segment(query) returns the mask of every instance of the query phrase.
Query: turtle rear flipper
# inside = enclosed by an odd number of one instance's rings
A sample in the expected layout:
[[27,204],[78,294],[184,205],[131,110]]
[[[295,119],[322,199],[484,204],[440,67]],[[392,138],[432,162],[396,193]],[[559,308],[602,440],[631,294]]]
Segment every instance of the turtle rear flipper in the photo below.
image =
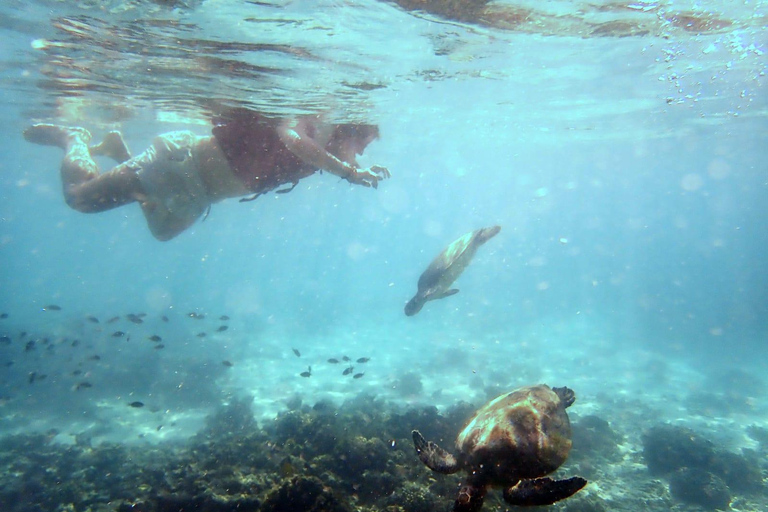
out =
[[425,439],[416,429],[412,433],[415,449],[420,460],[428,467],[434,471],[445,474],[449,474],[457,472],[460,468],[457,459],[451,454],[444,450],[434,443]]
[[574,477],[564,480],[554,480],[550,478],[542,478],[522,480],[515,485],[504,490],[504,498],[507,503],[518,506],[536,506],[549,505],[566,498],[570,497],[581,489],[587,484],[587,480],[580,477]]

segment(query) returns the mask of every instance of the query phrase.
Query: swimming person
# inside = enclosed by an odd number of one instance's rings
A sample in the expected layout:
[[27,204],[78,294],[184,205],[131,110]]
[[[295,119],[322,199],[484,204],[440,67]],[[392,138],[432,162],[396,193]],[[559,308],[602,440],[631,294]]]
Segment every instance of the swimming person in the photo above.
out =
[[[135,202],[140,204],[151,232],[158,240],[167,241],[184,231],[206,212],[212,204],[227,198],[251,196],[240,201],[251,200],[272,190],[281,193],[291,191],[301,179],[323,169],[354,184],[377,188],[378,182],[391,176],[385,167],[359,168],[356,159],[379,134],[378,126],[365,124],[333,124],[324,122],[318,114],[289,119],[273,119],[248,109],[238,108],[213,119],[212,136],[198,136],[189,131],[178,131],[159,135],[145,152],[132,158],[119,132],[110,132],[101,144],[90,146],[91,134],[85,128],[43,124],[33,125],[24,131],[25,139],[36,144],[56,146],[66,150],[60,169],[64,196],[69,207],[84,213],[102,212]],[[119,164],[103,174],[93,159],[95,155],[108,156]],[[275,190],[284,185],[291,186]]]

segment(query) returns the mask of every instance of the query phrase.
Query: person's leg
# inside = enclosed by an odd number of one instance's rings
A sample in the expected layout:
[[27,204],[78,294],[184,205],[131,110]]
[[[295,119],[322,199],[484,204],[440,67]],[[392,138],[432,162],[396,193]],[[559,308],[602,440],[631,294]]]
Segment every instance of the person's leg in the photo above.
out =
[[102,142],[96,145],[88,147],[91,155],[99,155],[106,156],[113,159],[119,164],[123,163],[131,158],[130,152],[122,137],[121,133],[117,131],[110,131],[105,136]]
[[[65,155],[61,165],[61,177],[64,196],[68,205],[76,210],[87,213],[101,212],[134,202],[143,196],[143,191],[136,173],[137,167],[128,161],[103,174],[99,174],[99,169],[92,157],[88,145],[92,136],[86,129],[44,124],[37,124],[25,130],[24,135],[28,141],[39,144],[57,146],[65,150]],[[128,155],[126,147],[122,144],[124,152],[120,151],[113,137],[112,141],[105,146],[103,154],[119,159]]]

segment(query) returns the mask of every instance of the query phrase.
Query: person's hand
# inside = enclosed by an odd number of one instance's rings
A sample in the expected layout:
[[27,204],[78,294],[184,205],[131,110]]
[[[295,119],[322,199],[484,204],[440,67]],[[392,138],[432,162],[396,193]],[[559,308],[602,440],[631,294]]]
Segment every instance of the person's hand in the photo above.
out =
[[390,178],[391,174],[386,167],[375,165],[365,169],[355,169],[346,179],[351,183],[362,185],[368,187],[372,187],[376,189],[380,180]]

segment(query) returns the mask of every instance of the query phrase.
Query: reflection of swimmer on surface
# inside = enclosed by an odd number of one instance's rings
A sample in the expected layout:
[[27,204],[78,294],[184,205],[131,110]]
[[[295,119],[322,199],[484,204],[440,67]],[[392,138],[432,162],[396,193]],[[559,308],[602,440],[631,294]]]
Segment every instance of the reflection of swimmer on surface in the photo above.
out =
[[[101,144],[89,147],[91,134],[82,128],[42,124],[30,126],[23,134],[32,143],[62,147],[65,151],[61,174],[65,199],[72,208],[85,213],[101,212],[134,202],[140,203],[152,234],[159,240],[169,240],[188,228],[214,203],[224,199],[252,194],[250,200],[284,185],[289,187],[276,191],[280,193],[290,191],[300,180],[322,169],[358,185],[376,188],[380,180],[391,176],[385,167],[359,168],[356,159],[378,135],[378,126],[362,124],[327,124],[317,116],[306,116],[296,119],[274,120],[244,109],[236,109],[214,120],[213,136],[197,136],[186,130],[159,135],[144,153],[132,158],[119,132],[110,132]],[[119,165],[101,175],[92,155],[103,155],[115,159]]]
[[409,12],[423,13],[440,17],[446,20],[473,24],[510,31],[543,35],[580,37],[584,38],[599,37],[664,36],[678,30],[692,34],[715,33],[730,29],[734,22],[706,12],[678,11],[659,3],[616,2],[600,3],[559,2],[552,4],[559,12],[549,11],[539,7],[536,2],[497,2],[486,0],[391,0],[399,7]]

